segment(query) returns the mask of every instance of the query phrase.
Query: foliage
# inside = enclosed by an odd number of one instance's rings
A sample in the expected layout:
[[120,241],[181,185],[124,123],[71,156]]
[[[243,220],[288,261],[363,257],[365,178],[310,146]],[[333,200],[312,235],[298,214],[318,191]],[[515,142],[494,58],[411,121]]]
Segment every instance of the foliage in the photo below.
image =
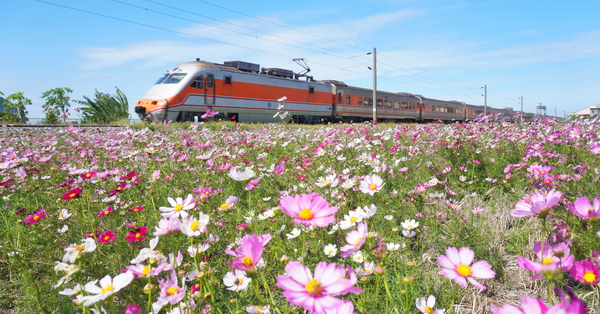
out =
[[5,108],[4,110],[4,114],[1,119],[6,123],[17,123],[26,124],[29,120],[27,117],[28,112],[25,106],[31,105],[32,101],[24,96],[22,92],[18,92],[9,95],[4,99],[3,104]]
[[103,93],[96,90],[93,99],[86,96],[84,96],[85,101],[75,101],[78,103],[86,107],[81,107],[82,119],[82,123],[87,124],[109,124],[121,119],[127,118],[129,117],[128,106],[128,101],[126,95],[118,88],[116,88],[116,94]]
[[[435,295],[435,307],[453,313],[487,313],[493,305],[518,304],[521,296],[537,297],[556,303],[546,286],[572,289],[591,309],[600,306],[597,286],[584,285],[573,279],[568,271],[531,281],[532,272],[516,266],[517,256],[534,260],[533,243],[554,239],[559,225],[578,262],[591,256],[598,248],[600,220],[583,220],[568,209],[577,197],[600,197],[596,145],[600,145],[600,123],[559,123],[543,120],[526,125],[486,121],[460,124],[295,126],[287,124],[260,125],[225,122],[136,125],[132,128],[67,128],[48,131],[16,130],[0,134],[0,264],[0,310],[34,313],[102,311],[117,313],[134,304],[149,312],[153,305],[165,312],[186,308],[189,312],[245,313],[250,306],[269,306],[271,313],[305,313],[300,305],[293,305],[285,298],[282,277],[297,260],[312,273],[321,262],[334,263],[346,270],[331,267],[338,275],[348,269],[347,286],[357,273],[355,287],[361,290],[335,296],[350,302],[357,313],[417,313],[418,299]],[[448,254],[450,247],[467,248],[474,253],[473,265],[489,263],[496,276],[478,282],[488,288],[482,291],[469,283],[466,288],[440,275],[440,257]],[[547,216],[518,218],[509,214],[521,198],[550,188],[562,191],[562,197]],[[70,289],[114,277],[135,266],[139,275],[125,286],[116,284],[96,290],[116,293],[87,307],[81,305],[82,298],[94,297],[93,289],[68,295]],[[305,212],[308,202],[290,209],[288,197],[300,195],[337,209],[333,223],[325,228],[301,223],[312,218]],[[240,242],[265,245],[260,259],[255,249],[244,259],[237,256]],[[231,280],[232,265],[257,265],[241,279]],[[305,286],[312,297],[329,288],[314,282]],[[186,222],[191,217],[208,217],[206,228]],[[357,233],[361,223],[369,233],[348,243],[348,235]],[[267,244],[245,238],[254,234],[271,236]],[[340,252],[361,243],[355,254],[342,258]],[[535,175],[536,165],[549,167],[545,178]],[[166,216],[175,217],[182,223],[176,228],[165,225],[176,221]],[[88,251],[83,241],[94,242],[97,247]],[[331,244],[338,252],[331,254],[324,249]],[[156,276],[142,277],[155,269]]]
[[67,95],[73,92],[70,88],[65,87],[63,88],[54,88],[43,93],[41,97],[45,102],[42,106],[43,110],[45,114],[45,120],[41,123],[50,124],[55,124],[61,121],[65,121],[68,116],[68,109],[70,106],[69,102],[71,98]]

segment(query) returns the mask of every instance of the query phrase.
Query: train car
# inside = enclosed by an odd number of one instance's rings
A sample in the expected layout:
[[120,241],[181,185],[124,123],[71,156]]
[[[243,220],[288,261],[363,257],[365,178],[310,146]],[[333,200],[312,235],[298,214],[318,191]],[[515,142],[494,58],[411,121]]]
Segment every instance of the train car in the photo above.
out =
[[[207,111],[219,112],[221,117],[241,122],[260,122],[265,123],[282,121],[281,115],[275,115],[280,111],[278,99],[286,96],[286,103],[283,109],[287,114],[283,120],[301,123],[316,123],[334,121],[354,122],[369,121],[373,118],[373,104],[375,101],[377,121],[385,122],[399,122],[464,121],[468,119],[474,119],[483,112],[483,106],[475,106],[456,101],[445,101],[408,93],[398,93],[377,91],[377,99],[373,101],[373,94],[371,89],[349,86],[340,81],[330,80],[315,81],[311,77],[282,68],[260,68],[259,64],[240,61],[229,61],[222,64],[197,60],[176,66],[168,71],[156,82],[136,104],[135,111],[142,120],[158,122],[171,121],[200,121]],[[502,112],[508,116],[513,113]],[[488,108],[491,114],[493,108]]]

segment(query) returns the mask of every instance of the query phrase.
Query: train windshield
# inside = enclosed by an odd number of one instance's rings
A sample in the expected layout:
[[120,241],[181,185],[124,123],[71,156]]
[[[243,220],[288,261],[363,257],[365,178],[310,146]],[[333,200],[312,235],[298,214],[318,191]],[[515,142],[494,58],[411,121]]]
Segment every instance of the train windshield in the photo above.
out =
[[166,73],[157,80],[155,84],[176,84],[180,82],[186,75],[186,73],[174,73],[172,74]]

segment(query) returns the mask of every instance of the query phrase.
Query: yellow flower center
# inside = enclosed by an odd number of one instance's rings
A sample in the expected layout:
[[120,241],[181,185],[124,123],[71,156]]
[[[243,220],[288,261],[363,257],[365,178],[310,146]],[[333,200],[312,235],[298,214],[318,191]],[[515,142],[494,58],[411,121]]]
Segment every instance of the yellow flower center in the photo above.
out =
[[248,267],[252,266],[253,264],[253,259],[249,256],[245,256],[247,257],[242,258],[242,263]]
[[237,278],[234,282],[234,284],[239,286],[243,284],[244,280],[241,278]]
[[305,220],[309,220],[313,218],[313,214],[311,210],[307,208],[305,208],[301,210],[299,214],[299,218]]
[[553,263],[554,261],[554,259],[550,257],[547,257],[542,260],[542,264],[546,265],[549,264]]
[[583,276],[584,281],[591,284],[592,283],[595,281],[596,281],[597,277],[596,274],[590,271],[587,271]]
[[108,285],[108,286],[102,289],[101,294],[104,294],[108,292],[108,291],[112,291],[114,290],[114,286],[112,285]]
[[190,229],[194,231],[199,231],[199,222],[197,221],[193,221],[190,226]]
[[458,266],[456,270],[461,276],[467,277],[471,276],[472,272],[470,267],[466,265],[462,265],[462,264]]
[[148,265],[144,266],[144,267],[141,273],[145,276],[147,276],[150,272],[152,268],[151,266]]
[[142,236],[140,233],[136,233],[135,237],[138,238]]
[[83,245],[78,245],[74,247],[75,250],[79,252],[83,252],[84,251],[86,247]]
[[321,284],[318,280],[312,278],[306,286],[306,290],[311,296],[315,296],[321,294],[323,290],[323,288]]
[[364,238],[358,238],[353,245],[356,247],[363,239]]
[[377,185],[374,184],[370,184],[369,189],[372,190],[376,190],[377,189]]
[[171,287],[167,289],[167,295],[171,296],[179,292],[181,290],[177,287]]
[[34,215],[33,218],[33,220],[37,220],[41,218],[40,217],[39,215]]
[[350,222],[354,223],[355,221],[356,223],[357,218],[355,217],[351,217],[350,220]]
[[183,209],[183,205],[179,204],[178,204],[174,207],[174,211],[178,211],[177,212],[182,210]]
[[424,312],[430,313],[434,313],[434,312],[433,308],[429,307],[430,306],[426,306],[424,310],[426,311]]

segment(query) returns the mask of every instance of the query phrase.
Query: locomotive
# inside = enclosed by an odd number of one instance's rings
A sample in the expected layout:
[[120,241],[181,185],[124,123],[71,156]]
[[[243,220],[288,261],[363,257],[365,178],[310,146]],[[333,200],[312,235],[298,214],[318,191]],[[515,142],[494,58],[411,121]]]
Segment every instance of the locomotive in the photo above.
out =
[[[240,61],[228,61],[221,64],[197,60],[179,65],[164,73],[136,104],[135,111],[142,120],[155,122],[174,121],[199,121],[206,117],[208,112],[219,113],[219,117],[241,122],[272,123],[270,122],[291,121],[298,123],[347,122],[371,121],[373,117],[373,105],[375,101],[377,122],[402,122],[463,121],[476,118],[485,111],[483,106],[470,105],[460,101],[445,101],[408,93],[377,91],[377,100],[373,99],[372,89],[349,86],[338,80],[315,80],[306,74],[309,70],[302,73],[295,73],[291,70],[279,68],[260,68],[259,64]],[[488,107],[486,113],[499,115],[512,120],[516,114],[511,108],[499,109]],[[285,96],[285,105],[277,101]],[[287,113],[278,115],[282,110]]]

